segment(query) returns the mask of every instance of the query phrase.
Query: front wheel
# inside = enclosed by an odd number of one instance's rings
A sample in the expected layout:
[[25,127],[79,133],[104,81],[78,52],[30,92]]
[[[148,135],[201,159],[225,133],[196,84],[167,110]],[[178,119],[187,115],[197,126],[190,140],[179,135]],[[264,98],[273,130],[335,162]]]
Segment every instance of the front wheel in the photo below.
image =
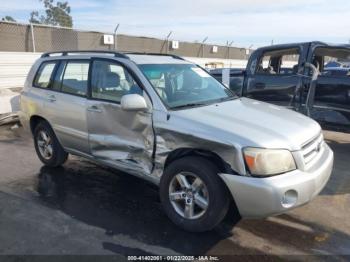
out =
[[162,177],[160,185],[160,198],[165,211],[169,218],[178,226],[188,231],[197,232],[201,232],[211,230],[222,221],[228,211],[230,199],[226,188],[223,182],[219,176],[217,167],[206,159],[199,157],[186,157],[175,161],[167,167]]

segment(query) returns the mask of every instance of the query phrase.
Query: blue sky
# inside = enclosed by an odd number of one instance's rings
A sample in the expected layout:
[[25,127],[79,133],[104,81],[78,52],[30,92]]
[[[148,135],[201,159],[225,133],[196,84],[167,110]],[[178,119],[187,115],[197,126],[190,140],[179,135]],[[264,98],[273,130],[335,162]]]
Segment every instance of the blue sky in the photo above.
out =
[[[276,43],[316,40],[339,43],[350,43],[350,1],[346,0],[218,0],[143,0],[108,0],[104,1],[92,0],[68,0],[72,9],[74,28],[107,32],[113,32],[116,24],[120,23],[120,33],[164,38],[170,31],[174,31],[170,39],[190,41],[201,41],[208,36],[207,43],[224,44],[228,41],[234,41],[234,45],[248,47],[253,43],[254,47],[270,44],[272,39]],[[6,15],[12,15],[17,21],[24,22],[28,21],[31,10],[42,9],[42,4],[37,0],[10,0],[0,2],[0,18]]]

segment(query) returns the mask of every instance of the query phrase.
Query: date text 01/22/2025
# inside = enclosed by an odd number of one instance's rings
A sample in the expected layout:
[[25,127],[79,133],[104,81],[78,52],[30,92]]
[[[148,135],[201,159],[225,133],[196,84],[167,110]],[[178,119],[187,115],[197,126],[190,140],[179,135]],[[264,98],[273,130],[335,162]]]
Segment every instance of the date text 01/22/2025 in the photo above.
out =
[[128,256],[128,261],[219,261],[219,258],[216,256],[207,256],[203,255],[205,256]]

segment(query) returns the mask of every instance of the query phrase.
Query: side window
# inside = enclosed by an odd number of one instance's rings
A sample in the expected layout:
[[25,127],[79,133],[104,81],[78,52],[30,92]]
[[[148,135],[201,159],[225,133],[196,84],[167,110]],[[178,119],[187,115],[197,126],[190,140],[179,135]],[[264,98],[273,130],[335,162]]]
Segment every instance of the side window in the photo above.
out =
[[328,48],[321,47],[315,49],[314,55],[312,61],[312,63],[319,69],[321,76],[334,77],[345,77],[350,78],[350,49]]
[[123,95],[130,94],[138,94],[142,95],[143,93],[142,89],[138,85],[137,83],[124,67],[114,62],[108,61],[97,60],[93,62],[91,84],[92,98],[105,100],[119,103]]
[[89,61],[68,61],[65,68],[64,75],[62,81],[62,86],[61,90],[62,92],[81,96],[86,96],[88,83]]
[[34,86],[41,88],[49,88],[51,83],[51,77],[53,72],[56,65],[56,62],[45,62],[41,64],[37,73],[35,77],[34,84]]
[[260,61],[257,67],[256,72],[258,74],[269,74],[270,72],[270,63],[271,57],[268,55],[263,55],[260,59]]
[[300,54],[299,48],[292,48],[290,49],[280,49],[268,51],[264,53],[260,59],[259,63],[256,70],[256,74],[273,75],[288,75],[297,74]]
[[291,53],[293,54],[283,55],[281,58],[281,63],[278,74],[297,74],[298,72],[299,57],[299,53]]

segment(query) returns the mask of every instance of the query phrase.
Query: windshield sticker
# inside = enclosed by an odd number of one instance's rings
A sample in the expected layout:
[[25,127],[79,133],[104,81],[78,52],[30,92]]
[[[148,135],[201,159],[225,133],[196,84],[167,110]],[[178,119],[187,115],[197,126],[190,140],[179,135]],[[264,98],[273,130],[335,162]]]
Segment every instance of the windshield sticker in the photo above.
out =
[[200,76],[203,77],[211,77],[207,72],[199,68],[194,67],[192,68],[191,69]]

